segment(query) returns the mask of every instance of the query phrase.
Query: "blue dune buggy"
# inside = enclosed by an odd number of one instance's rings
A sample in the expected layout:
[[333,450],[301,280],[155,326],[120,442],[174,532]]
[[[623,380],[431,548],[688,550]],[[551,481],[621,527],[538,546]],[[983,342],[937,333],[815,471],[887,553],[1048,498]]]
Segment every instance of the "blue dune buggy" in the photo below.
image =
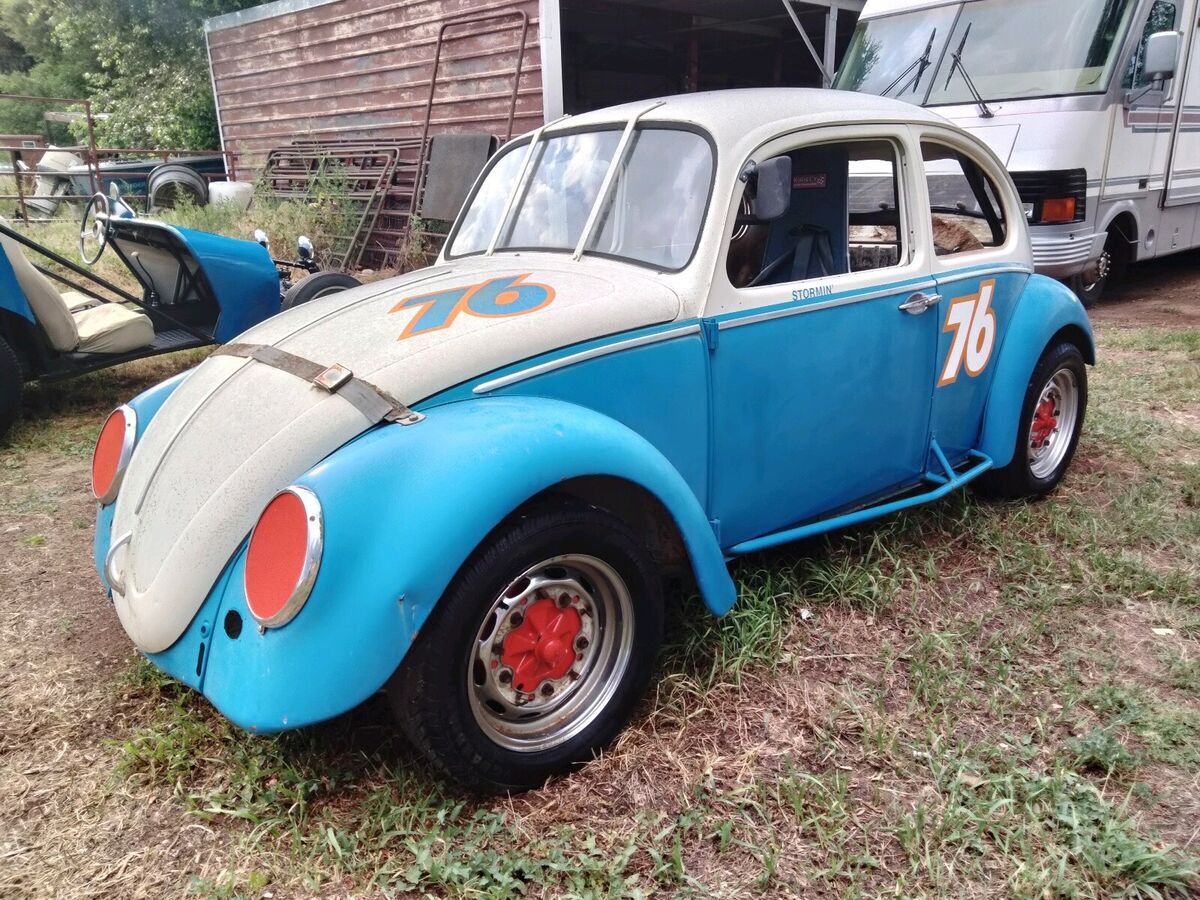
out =
[[[301,237],[297,261],[272,259],[263,236],[258,243],[182,228],[135,216],[115,191],[111,198],[98,193],[86,204],[78,246],[84,263],[94,264],[109,245],[139,283],[142,296],[136,296],[45,247],[0,220],[0,438],[18,416],[26,381],[53,381],[137,359],[222,342],[288,307],[359,283],[350,274],[319,271],[311,241]],[[288,276],[291,269],[304,269],[310,276],[293,285]]]

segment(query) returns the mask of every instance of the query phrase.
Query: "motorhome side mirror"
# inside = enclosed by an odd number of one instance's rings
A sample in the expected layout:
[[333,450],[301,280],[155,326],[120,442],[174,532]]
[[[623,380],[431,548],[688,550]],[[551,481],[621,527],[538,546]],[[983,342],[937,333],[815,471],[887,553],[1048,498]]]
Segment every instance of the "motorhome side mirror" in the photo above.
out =
[[254,240],[263,247],[269,251],[269,238],[265,231],[261,229],[256,229],[254,232]]
[[792,187],[792,161],[790,156],[783,155],[769,159],[757,165],[752,174],[756,184],[753,220],[762,223],[771,222],[783,216],[790,206]]
[[301,235],[297,242],[298,258],[303,261],[309,261],[313,259],[314,255],[314,246],[311,240],[306,235]]
[[1143,64],[1143,72],[1150,81],[1159,84],[1175,75],[1181,48],[1182,36],[1180,32],[1171,31],[1153,33],[1147,41]]

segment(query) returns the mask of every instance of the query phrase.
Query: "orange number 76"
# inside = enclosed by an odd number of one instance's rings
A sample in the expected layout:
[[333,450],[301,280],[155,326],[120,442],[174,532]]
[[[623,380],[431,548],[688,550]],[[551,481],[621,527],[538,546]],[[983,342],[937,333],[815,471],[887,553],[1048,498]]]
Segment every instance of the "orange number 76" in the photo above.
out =
[[951,300],[943,332],[953,332],[953,337],[938,384],[942,386],[955,382],[964,365],[969,376],[976,377],[986,369],[995,344],[997,328],[995,313],[989,306],[996,286],[993,279],[981,282],[979,293]]

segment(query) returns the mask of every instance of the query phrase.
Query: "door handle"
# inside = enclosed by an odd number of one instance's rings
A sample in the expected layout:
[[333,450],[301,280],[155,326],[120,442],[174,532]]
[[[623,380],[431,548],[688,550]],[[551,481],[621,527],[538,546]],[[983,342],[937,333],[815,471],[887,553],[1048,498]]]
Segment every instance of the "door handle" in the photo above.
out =
[[918,292],[913,294],[903,303],[899,305],[899,309],[911,315],[918,315],[939,303],[941,299],[941,295],[935,293],[931,294],[927,294]]

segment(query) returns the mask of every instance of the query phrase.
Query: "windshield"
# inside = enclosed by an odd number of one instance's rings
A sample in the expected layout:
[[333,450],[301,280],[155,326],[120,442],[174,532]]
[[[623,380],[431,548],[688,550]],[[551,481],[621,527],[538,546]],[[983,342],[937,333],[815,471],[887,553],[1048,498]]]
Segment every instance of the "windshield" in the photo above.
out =
[[929,66],[915,93],[894,91],[891,95],[926,105],[963,104],[974,100],[963,73],[954,71],[952,54],[962,46],[962,65],[985,101],[1104,92],[1107,88],[1137,0],[979,0],[860,22],[836,82],[835,87],[881,94],[925,50],[932,27],[938,29]]
[[[619,257],[670,271],[685,267],[695,249],[712,182],[713,160],[710,143],[698,133],[678,129],[646,127],[637,129],[607,197],[600,197],[605,177],[616,156],[623,131],[614,128],[556,135],[540,141],[523,189],[500,233],[497,249],[574,251],[597,203],[604,202],[584,252]],[[529,147],[527,142],[501,152],[461,217],[447,256],[456,257],[485,252],[496,234],[513,190],[517,190]]]
[[[912,13],[867,20],[859,23],[833,86],[838,89],[883,95],[892,86],[887,96],[921,104],[933,79],[934,68],[938,62],[960,7],[956,4]],[[919,63],[929,43],[931,33],[934,39],[929,58],[931,63],[922,70]]]

